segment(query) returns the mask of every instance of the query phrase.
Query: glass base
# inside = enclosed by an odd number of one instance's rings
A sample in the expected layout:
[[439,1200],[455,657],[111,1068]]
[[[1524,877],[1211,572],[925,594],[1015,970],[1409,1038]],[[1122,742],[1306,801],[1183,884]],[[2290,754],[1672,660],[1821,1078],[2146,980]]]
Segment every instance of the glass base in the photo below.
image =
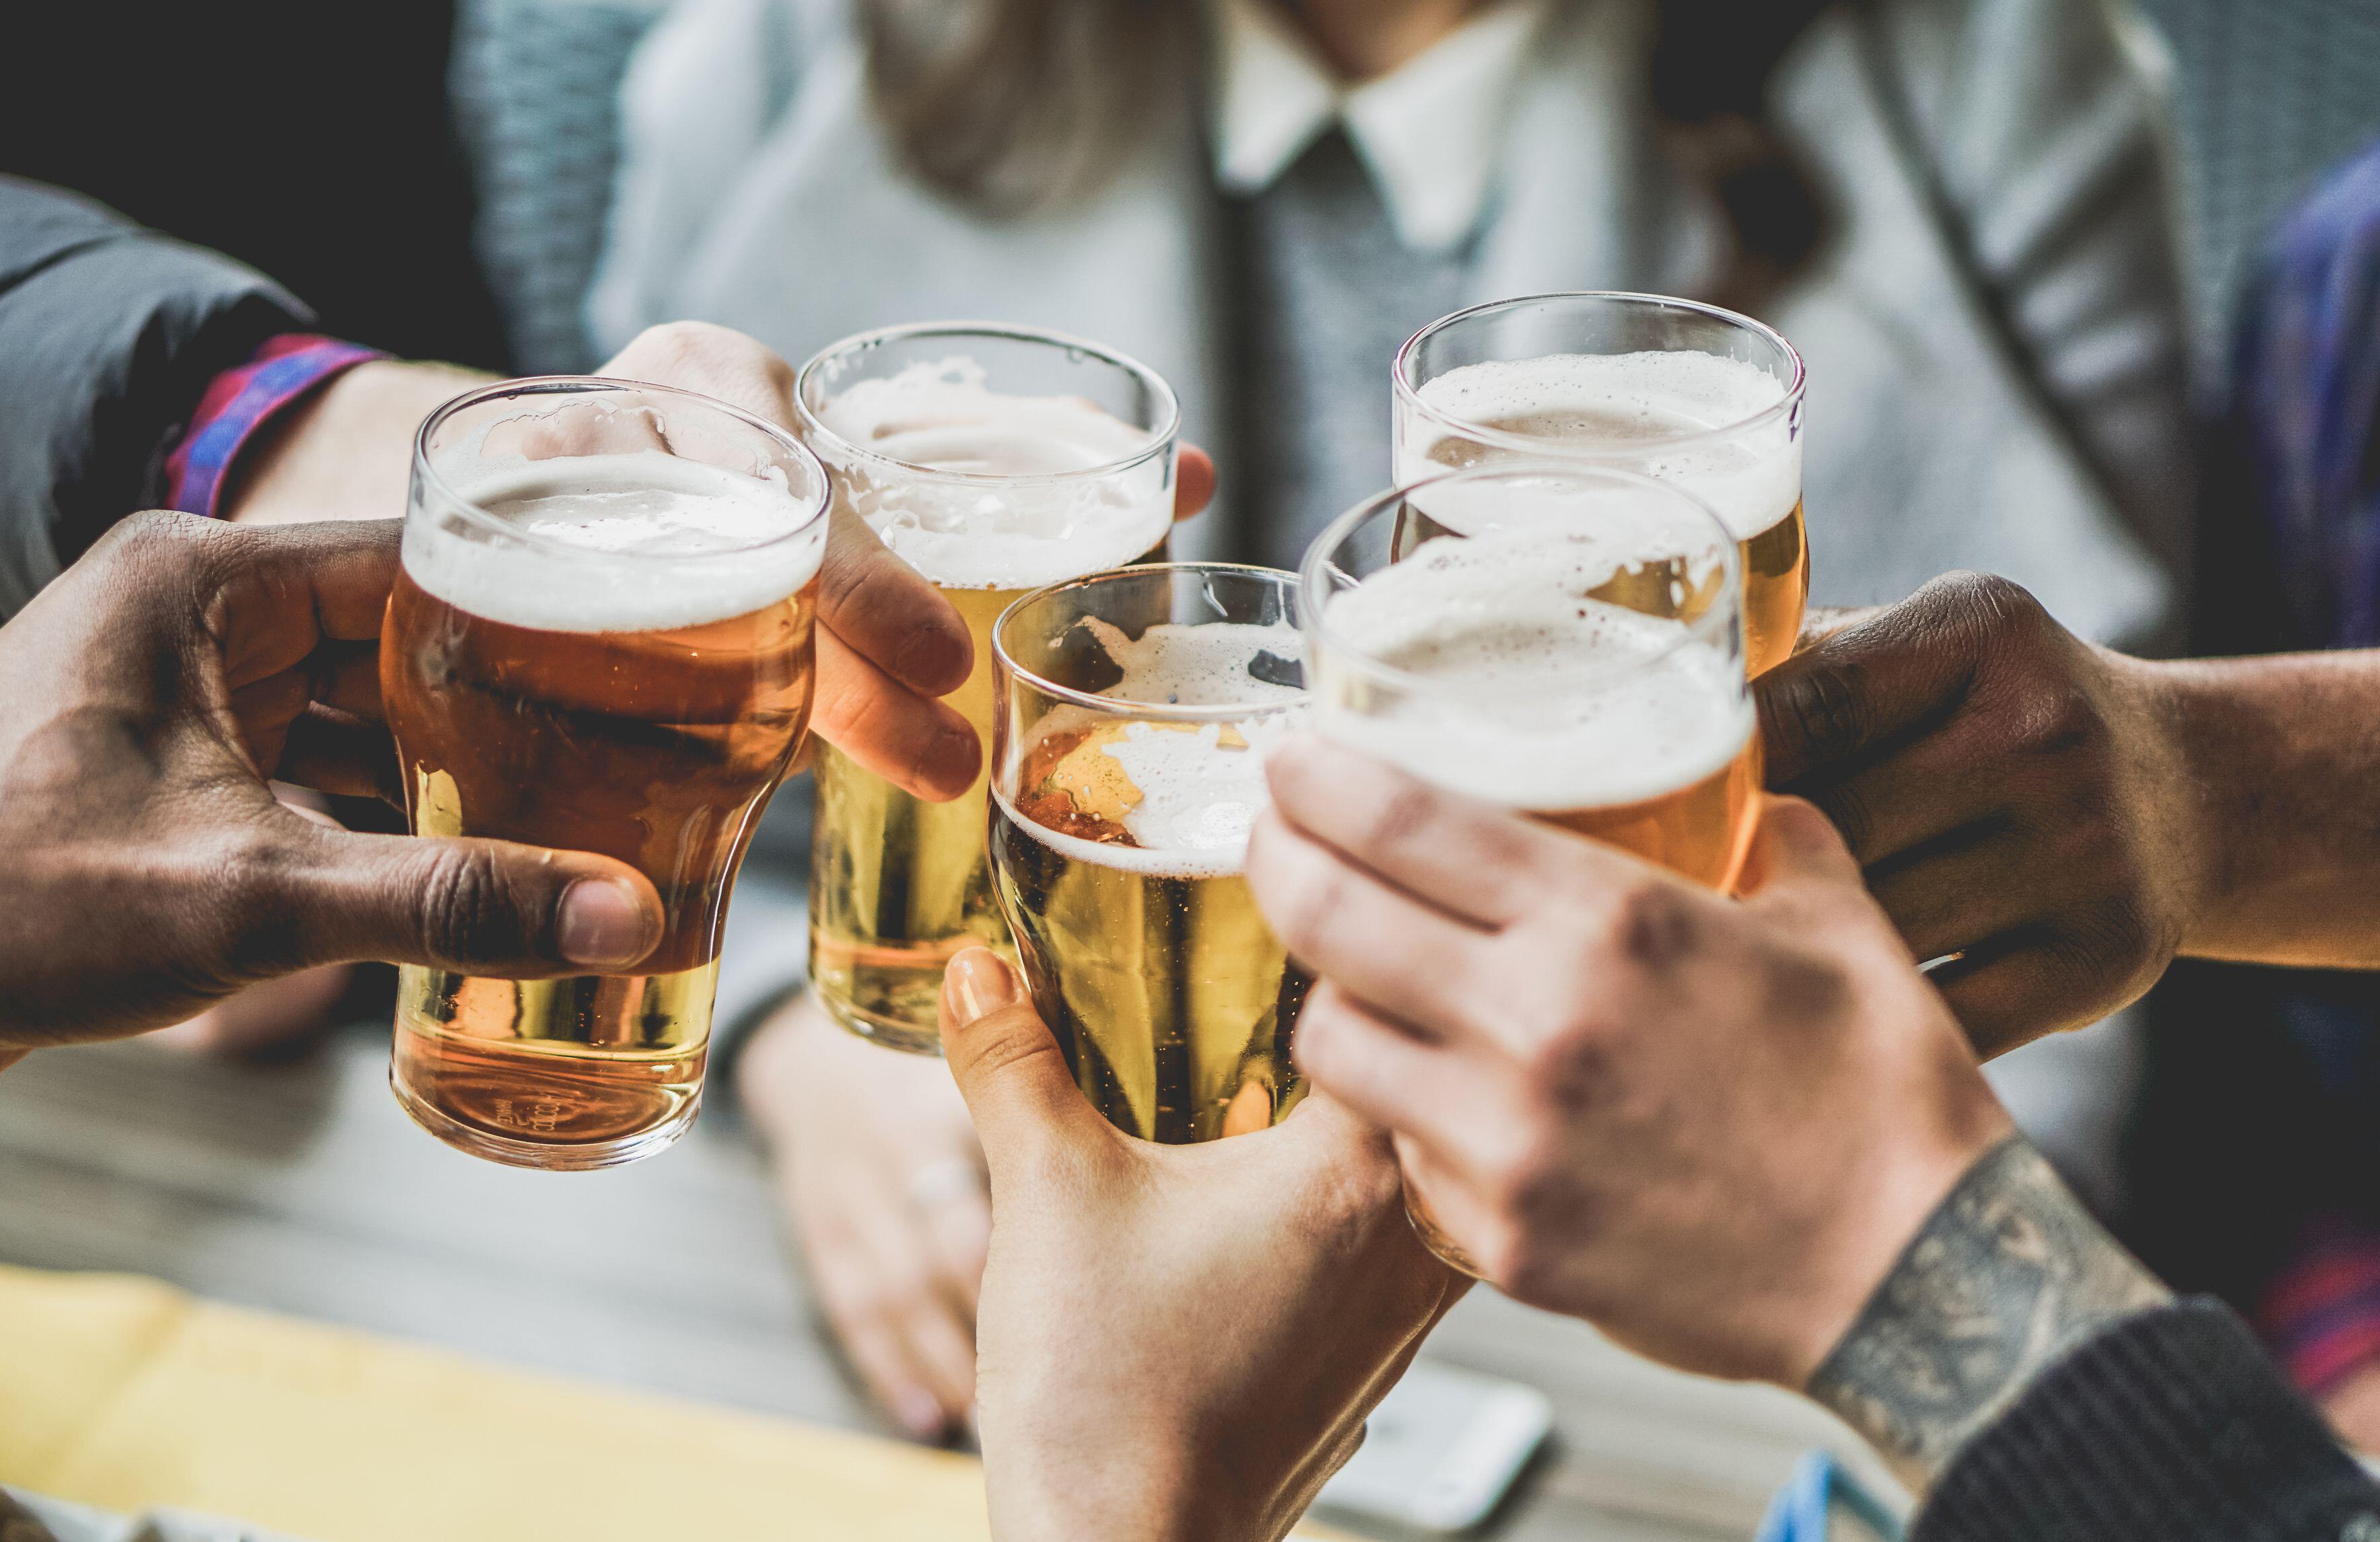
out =
[[938,1030],[922,1029],[905,1018],[871,1013],[852,1003],[835,998],[823,991],[815,991],[816,998],[832,1019],[848,1031],[874,1044],[900,1051],[940,1058],[943,1052]]
[[1472,1279],[1493,1283],[1468,1254],[1437,1225],[1425,1204],[1415,1196],[1408,1184],[1405,1190],[1404,1208],[1413,1229],[1430,1252],[1450,1267]]
[[595,1171],[627,1164],[655,1154],[676,1142],[696,1121],[701,1102],[699,1086],[659,1123],[618,1138],[572,1143],[525,1140],[504,1136],[457,1119],[420,1097],[403,1078],[401,1064],[392,1064],[391,1087],[398,1105],[419,1126],[449,1146],[474,1157],[516,1168],[552,1172]]

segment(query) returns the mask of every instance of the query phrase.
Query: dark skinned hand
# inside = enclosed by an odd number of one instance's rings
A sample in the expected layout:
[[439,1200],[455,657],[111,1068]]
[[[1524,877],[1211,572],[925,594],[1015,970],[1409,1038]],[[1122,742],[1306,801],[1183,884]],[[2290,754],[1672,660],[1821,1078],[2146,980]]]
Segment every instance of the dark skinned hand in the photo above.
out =
[[1961,573],[1937,579],[1898,606],[1824,619],[1795,657],[1755,681],[1772,788],[1809,798],[1830,817],[1861,865],[1867,883],[1919,962],[1952,956],[1930,973],[1981,1054],[1994,1055],[2050,1032],[2087,1025],[2138,999],[2161,974],[2182,943],[2207,881],[2197,814],[2168,689],[2155,666],[2084,643],[2058,625],[2025,589],[2002,578]]
[[398,521],[342,522],[255,529],[157,512],[128,518],[0,631],[0,892],[9,896],[0,943],[0,1064],[33,1048],[128,1034],[181,1020],[240,988],[320,964],[376,958],[516,978],[621,970],[651,951],[662,929],[659,897],[639,872],[612,858],[496,842],[358,834],[304,817],[275,799],[271,777],[345,794],[383,793],[395,759],[380,714],[375,648],[398,558]]

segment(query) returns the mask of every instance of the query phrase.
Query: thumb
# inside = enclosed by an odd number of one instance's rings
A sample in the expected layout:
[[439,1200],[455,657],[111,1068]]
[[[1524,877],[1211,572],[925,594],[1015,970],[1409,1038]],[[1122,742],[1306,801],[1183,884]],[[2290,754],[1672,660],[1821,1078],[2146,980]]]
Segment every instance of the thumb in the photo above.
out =
[[624,973],[652,952],[662,937],[661,899],[650,881],[634,868],[611,857],[492,840],[358,834],[309,824],[298,853],[289,861],[263,865],[251,881],[268,889],[246,897],[250,914],[285,919],[299,956],[295,965],[362,960],[424,965],[467,974],[530,978],[574,973]]
[[941,1002],[941,1031],[945,1056],[972,1117],[988,1164],[997,1172],[1005,1159],[1056,1136],[1111,1129],[1082,1096],[1052,1036],[1023,992],[1015,973],[989,949],[970,948],[954,956],[946,972]]
[[1764,795],[1759,825],[1737,892],[1747,898],[1806,892],[1814,888],[1864,890],[1861,868],[1835,827],[1816,807],[1802,798]]

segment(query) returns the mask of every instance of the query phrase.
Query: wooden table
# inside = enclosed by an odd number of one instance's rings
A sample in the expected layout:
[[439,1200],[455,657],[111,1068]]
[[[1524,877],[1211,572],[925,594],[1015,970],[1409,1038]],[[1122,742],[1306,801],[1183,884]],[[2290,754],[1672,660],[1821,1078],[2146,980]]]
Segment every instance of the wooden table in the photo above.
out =
[[[0,1261],[50,1269],[122,1270],[154,1276],[211,1297],[453,1347],[489,1358],[844,1427],[882,1428],[840,1370],[785,1250],[759,1151],[722,1107],[670,1152],[631,1167],[596,1174],[529,1174],[463,1158],[418,1130],[398,1111],[386,1087],[386,1027],[349,1029],[281,1065],[211,1061],[139,1043],[38,1053],[0,1077]],[[1484,1535],[1514,1542],[1671,1542],[1746,1536],[1798,1451],[1826,1443],[1876,1475],[1881,1468],[1847,1431],[1798,1399],[1672,1375],[1609,1346],[1585,1328],[1478,1292],[1441,1326],[1429,1349],[1436,1358],[1541,1386],[1558,1407],[1556,1444]],[[1332,1523],[1376,1536],[1397,1535],[1330,1515]]]

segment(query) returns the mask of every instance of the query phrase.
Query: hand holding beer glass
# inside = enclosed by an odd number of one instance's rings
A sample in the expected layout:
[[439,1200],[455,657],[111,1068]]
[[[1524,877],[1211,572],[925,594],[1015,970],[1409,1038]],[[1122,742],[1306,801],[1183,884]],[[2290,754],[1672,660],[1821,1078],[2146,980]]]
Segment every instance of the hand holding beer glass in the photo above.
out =
[[[1034,329],[932,322],[866,334],[827,348],[803,367],[795,389],[804,436],[835,475],[835,497],[950,600],[966,622],[975,648],[972,674],[946,700],[988,740],[992,722],[991,624],[1014,599],[1039,587],[1143,559],[1160,551],[1174,517],[1177,408],[1172,390],[1145,366],[1085,342]],[[867,771],[832,747],[820,747],[812,854],[811,969],[818,999],[844,1027],[895,1049],[938,1053],[937,1011],[945,964],[971,944],[1011,953],[986,859],[986,774],[955,801],[929,804]]]
[[1443,318],[1400,349],[1392,372],[1394,471],[1401,486],[1455,469],[1527,459],[1571,459],[1647,475],[1686,488],[1716,510],[1738,540],[1750,673],[1755,676],[1792,655],[1807,599],[1810,568],[1802,496],[1802,420],[1806,375],[1800,355],[1774,330],[1729,310],[1665,296],[1576,292],[1490,303]]
[[409,965],[401,970],[392,1082],[400,1103],[426,1128],[466,1151],[517,1166],[578,1170],[624,1163],[670,1144],[692,1122],[699,1104],[722,920],[735,872],[764,804],[791,764],[812,704],[817,583],[826,532],[827,480],[815,456],[778,429],[720,402],[667,388],[583,377],[509,382],[460,396],[426,420],[416,444],[400,574],[388,607],[381,652],[382,695],[416,834],[491,836],[619,857],[650,879],[664,906],[663,940],[635,974],[527,981],[475,977]]
[[1303,1093],[1290,1059],[1292,1029],[1308,985],[1257,909],[1244,875],[1248,828],[1268,805],[1262,758],[1305,714],[1293,576],[1268,568],[1174,563],[1101,573],[1031,594],[1007,610],[993,633],[996,674],[990,847],[1000,896],[1032,995],[1087,1099],[1116,1126],[1143,1139],[1183,1144],[1261,1130],[1283,1116]]
[[[1625,849],[1722,892],[1737,880],[1755,826],[1761,783],[1760,746],[1742,662],[1738,543],[1730,528],[1688,492],[1630,472],[1546,461],[1458,472],[1386,494],[1342,516],[1309,549],[1300,577],[1316,719],[1324,735],[1434,783]],[[1416,1205],[1414,1223],[1440,1257],[1467,1272],[1478,1272]]]

